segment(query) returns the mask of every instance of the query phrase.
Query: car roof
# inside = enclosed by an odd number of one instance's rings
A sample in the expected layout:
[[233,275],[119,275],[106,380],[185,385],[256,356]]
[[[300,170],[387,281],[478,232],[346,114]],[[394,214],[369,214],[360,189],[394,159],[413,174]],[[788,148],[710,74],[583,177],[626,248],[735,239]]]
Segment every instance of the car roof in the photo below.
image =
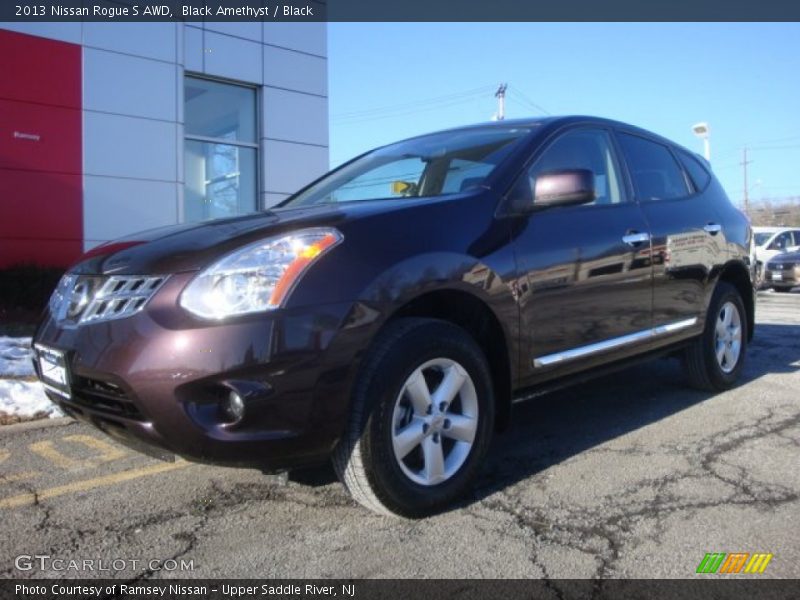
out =
[[435,131],[408,138],[404,141],[432,135],[479,129],[526,127],[537,129],[551,126],[547,129],[573,124],[593,124],[620,129],[656,140],[670,146],[679,148],[692,155],[700,158],[703,163],[707,164],[702,156],[671,140],[655,133],[627,123],[601,117],[585,115],[565,115],[561,116],[554,116],[527,118],[508,119],[478,123]]
[[764,226],[754,226],[753,231],[757,233],[777,233],[785,231],[794,230],[800,229],[800,227],[786,227]]

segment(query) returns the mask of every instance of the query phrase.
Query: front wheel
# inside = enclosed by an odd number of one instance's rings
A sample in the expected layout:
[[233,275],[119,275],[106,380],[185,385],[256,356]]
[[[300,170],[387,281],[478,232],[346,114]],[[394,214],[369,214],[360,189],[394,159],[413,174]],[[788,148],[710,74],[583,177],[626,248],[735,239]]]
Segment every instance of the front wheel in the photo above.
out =
[[748,336],[748,326],[743,301],[737,289],[726,282],[719,282],[714,292],[707,315],[703,334],[694,340],[685,352],[685,365],[691,385],[701,390],[726,390],[734,385],[743,368]]
[[490,372],[484,355],[473,339],[462,329],[449,323],[431,319],[408,318],[392,323],[380,334],[371,348],[354,390],[350,423],[333,456],[334,468],[354,499],[374,512],[412,517],[423,517],[444,509],[468,489],[487,451],[494,422],[494,402]]

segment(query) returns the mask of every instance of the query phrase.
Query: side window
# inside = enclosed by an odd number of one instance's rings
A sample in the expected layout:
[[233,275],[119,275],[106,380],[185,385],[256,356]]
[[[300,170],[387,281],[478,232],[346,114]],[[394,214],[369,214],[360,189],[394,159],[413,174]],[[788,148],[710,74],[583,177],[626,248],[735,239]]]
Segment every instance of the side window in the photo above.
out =
[[444,182],[441,193],[455,193],[467,190],[482,183],[485,178],[493,169],[496,165],[488,163],[476,162],[457,158],[453,158],[450,162]]
[[[415,196],[426,165],[419,157],[395,159],[383,165],[361,174],[340,187],[329,198],[328,202],[344,202],[407,196]],[[394,186],[398,181],[407,184],[406,188]]]
[[704,190],[710,181],[711,177],[705,166],[695,157],[683,151],[678,151],[677,154],[681,163],[688,174],[697,192]]
[[686,197],[689,193],[687,183],[679,166],[669,149],[663,145],[635,135],[620,133],[619,139],[634,185],[638,198],[645,200],[665,200]]
[[593,172],[596,198],[591,204],[599,205],[620,203],[623,199],[620,189],[620,178],[615,162],[608,133],[603,130],[581,129],[568,132],[555,140],[534,163],[528,173],[529,186],[526,187],[527,194],[531,196],[538,176],[549,172],[576,169],[586,169]]
[[793,239],[790,245],[794,247],[795,246],[800,246],[800,230],[795,230],[791,233],[793,233]]
[[770,245],[769,248],[771,250],[783,250],[793,245],[792,243],[791,232],[783,232],[777,236]]

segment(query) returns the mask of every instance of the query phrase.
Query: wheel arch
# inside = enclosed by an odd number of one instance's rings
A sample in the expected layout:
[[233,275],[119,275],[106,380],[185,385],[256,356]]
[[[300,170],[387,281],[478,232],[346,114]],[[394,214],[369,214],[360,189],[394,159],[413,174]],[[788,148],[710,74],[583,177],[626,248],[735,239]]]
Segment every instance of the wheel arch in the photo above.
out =
[[722,268],[717,279],[717,283],[721,282],[725,282],[735,287],[739,293],[741,297],[745,307],[748,328],[748,342],[752,340],[755,327],[755,292],[748,269],[742,261],[731,261]]
[[511,352],[508,335],[494,311],[481,299],[465,290],[448,288],[426,292],[408,301],[396,309],[385,322],[383,326],[399,318],[412,317],[434,318],[454,324],[465,330],[478,344],[484,352],[490,369],[495,398],[495,430],[503,430],[508,426],[510,418],[513,373],[512,369]]

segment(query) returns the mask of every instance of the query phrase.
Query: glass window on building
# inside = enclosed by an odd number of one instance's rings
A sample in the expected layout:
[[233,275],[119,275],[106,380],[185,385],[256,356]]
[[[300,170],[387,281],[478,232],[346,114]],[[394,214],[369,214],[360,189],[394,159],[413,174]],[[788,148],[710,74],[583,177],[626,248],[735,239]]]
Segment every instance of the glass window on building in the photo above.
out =
[[193,77],[185,77],[185,160],[184,221],[188,222],[233,216],[253,212],[258,209],[257,167],[258,163],[258,142],[256,90],[248,87]]

